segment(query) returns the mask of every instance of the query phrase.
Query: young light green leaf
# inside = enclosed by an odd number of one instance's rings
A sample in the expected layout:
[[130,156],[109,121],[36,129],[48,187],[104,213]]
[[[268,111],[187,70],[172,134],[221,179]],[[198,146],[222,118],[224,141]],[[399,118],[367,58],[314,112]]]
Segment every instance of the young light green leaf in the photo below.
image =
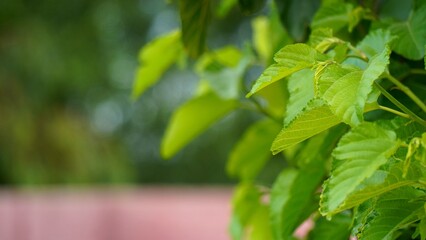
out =
[[241,79],[247,67],[251,61],[249,54],[243,55],[238,49],[228,46],[207,54],[204,54],[200,59],[199,63],[197,64],[196,69],[201,78],[207,81],[212,90],[223,99],[237,99],[240,93]]
[[388,158],[395,152],[399,145],[399,141],[396,140],[396,135],[393,131],[385,130],[375,123],[364,122],[353,129],[341,139],[337,147],[333,152],[334,159],[333,163],[333,167],[330,178],[325,182],[323,192],[321,196],[320,207],[321,214],[330,216],[338,212],[339,208],[353,191],[366,179],[373,175],[376,170],[387,161]]
[[143,94],[145,90],[156,83],[167,69],[176,62],[182,51],[182,47],[180,41],[180,31],[174,31],[155,39],[142,48],[139,54],[139,59],[140,65],[137,72],[132,92],[132,98],[136,99]]
[[340,39],[335,37],[333,37],[333,30],[330,28],[318,28],[313,30],[310,36],[309,41],[312,46],[317,50],[322,53],[323,53],[340,43],[344,43],[345,42]]
[[227,172],[232,176],[237,176],[243,180],[251,180],[255,178],[266,162],[271,156],[270,147],[276,135],[280,131],[280,126],[274,121],[268,119],[257,122],[247,129],[243,136],[231,152],[230,157],[227,163]]
[[362,182],[353,193],[350,194],[347,198],[335,211],[342,211],[357,206],[361,204],[367,200],[385,193],[401,187],[411,185],[417,182],[420,178],[426,174],[426,170],[417,162],[412,164],[408,170],[405,178],[403,175],[403,162],[392,165],[389,170],[378,170],[370,177]]
[[338,2],[339,3],[328,4],[322,5],[315,15],[311,24],[312,29],[323,28],[327,28],[325,27],[332,28],[336,32],[349,24],[350,16],[354,6],[348,3]]
[[[340,77],[330,84],[328,80],[323,84],[319,82],[319,85],[329,85],[329,88],[325,90],[322,97],[330,106],[330,108],[334,114],[340,117],[342,121],[352,126],[355,126],[359,124],[363,121],[363,114],[367,98],[372,89],[373,82],[385,71],[389,61],[390,50],[386,47],[384,51],[374,56],[369,62],[367,68],[363,71],[354,71],[350,72],[342,70],[336,71],[336,75]],[[329,76],[334,72],[330,72],[326,75]],[[342,76],[342,73],[348,73]],[[321,94],[324,90],[320,90]]]
[[286,126],[284,127],[275,139],[272,145],[271,150],[274,155],[288,148],[332,127],[336,125],[340,122],[339,118],[334,115],[331,111],[328,105],[319,99],[315,99],[308,103],[307,107]]
[[208,24],[210,19],[210,0],[201,0],[197,1],[185,0],[180,0],[178,6],[179,4],[179,9],[182,26],[182,40],[185,47],[189,55],[195,58],[199,56],[204,52],[205,48],[205,44]]
[[256,187],[251,184],[240,184],[236,189],[233,196],[232,201],[232,213],[231,222],[229,230],[233,240],[240,240],[244,235],[244,228],[248,225],[255,214],[257,210],[260,206],[260,192]]
[[272,240],[275,238],[273,238],[271,226],[269,220],[270,215],[269,206],[261,205],[260,205],[251,220],[250,225],[251,230],[249,235],[248,240]]
[[395,43],[394,51],[409,59],[414,60],[419,60],[424,57],[425,53],[424,47],[426,43],[426,5],[422,5],[420,8],[411,13],[407,21],[394,23],[388,26],[392,34],[398,37],[398,39]]
[[323,217],[320,217],[315,223],[315,228],[310,232],[308,236],[308,240],[345,240],[349,239],[350,231],[350,226],[352,221],[350,215],[346,213],[336,214],[330,221]]
[[292,120],[300,113],[310,100],[312,100],[314,96],[314,72],[309,69],[304,69],[291,75],[288,80],[288,90],[290,95],[288,102],[285,116],[284,121],[284,125],[286,125]]
[[357,43],[357,48],[367,55],[368,58],[371,58],[377,54],[382,53],[386,46],[392,45],[391,44],[395,38],[396,37],[392,36],[389,30],[377,29],[378,30],[370,31],[368,34],[358,45]]
[[320,53],[313,48],[305,44],[292,44],[284,47],[278,52],[275,55],[274,59],[276,63],[268,67],[256,81],[250,92],[246,95],[249,97],[265,87],[294,73],[303,69],[312,67],[316,61],[326,60],[326,56]]
[[237,102],[233,100],[223,100],[213,93],[207,93],[191,100],[179,107],[174,113],[169,123],[165,134],[162,141],[161,149],[161,153],[164,158],[169,158],[174,155],[187,144],[201,133],[212,124],[231,111],[237,106]]
[[424,201],[415,200],[420,196],[424,196],[424,193],[411,187],[403,187],[388,193],[380,197],[377,201],[374,208],[366,219],[366,221],[358,236],[360,240],[390,240],[395,239],[395,235],[396,231],[407,226],[407,224],[417,221],[419,212],[424,211]]
[[264,16],[260,16],[252,20],[253,36],[253,44],[259,56],[262,60],[263,62],[267,62],[271,57],[273,52],[273,47],[271,43],[270,44],[271,38],[270,40],[271,35],[269,19]]

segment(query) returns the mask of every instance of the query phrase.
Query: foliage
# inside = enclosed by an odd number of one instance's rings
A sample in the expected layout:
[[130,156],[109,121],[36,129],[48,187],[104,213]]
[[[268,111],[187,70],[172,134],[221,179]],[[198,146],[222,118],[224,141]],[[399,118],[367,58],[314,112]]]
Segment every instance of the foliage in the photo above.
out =
[[[295,239],[295,229],[309,217],[315,221],[314,228],[306,237],[310,239],[348,239],[351,234],[361,239],[404,239],[406,235],[422,239],[426,239],[426,120],[425,48],[426,44],[426,2],[418,0],[399,6],[399,1],[362,1],[360,5],[353,1],[333,0],[321,1],[276,1],[261,7],[265,2],[253,0],[237,2],[245,13],[261,12],[253,20],[253,45],[242,50],[229,46],[212,50],[207,49],[197,60],[196,71],[200,77],[200,87],[194,97],[177,110],[170,122],[163,141],[163,157],[169,158],[197,136],[212,123],[235,109],[247,109],[258,112],[262,117],[247,130],[230,155],[227,169],[230,175],[240,179],[233,202],[234,209],[230,231],[233,239]],[[181,0],[181,14],[183,36],[193,34],[194,44],[188,44],[188,38],[183,37],[184,48],[189,56],[197,56],[204,42],[199,42],[206,33],[206,22],[193,14],[198,4],[189,5],[190,1]],[[268,149],[288,164],[277,177],[272,186],[259,185],[257,180],[266,161],[272,157]],[[261,64],[266,67],[248,91],[246,85],[248,76],[243,73]],[[237,1],[224,1],[218,7],[222,17]],[[293,7],[311,3],[310,8],[297,15]],[[184,28],[192,16],[194,24],[198,21],[203,26]],[[138,75],[135,86],[151,80]],[[285,27],[275,24],[277,13]],[[141,66],[146,71],[157,71],[157,68],[146,68],[143,62]],[[164,35],[154,41],[161,42],[170,36]],[[276,44],[281,45],[279,50],[272,56]],[[155,45],[151,44],[140,50],[144,52]],[[176,42],[175,48],[180,49],[180,43]]]

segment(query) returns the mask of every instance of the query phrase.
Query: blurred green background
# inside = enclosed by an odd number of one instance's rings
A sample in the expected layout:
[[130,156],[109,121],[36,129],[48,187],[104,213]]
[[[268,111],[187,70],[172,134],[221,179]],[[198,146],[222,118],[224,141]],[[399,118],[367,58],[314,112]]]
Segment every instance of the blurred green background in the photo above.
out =
[[[129,98],[137,65],[137,56],[140,48],[155,37],[180,27],[176,4],[160,0],[103,0],[43,1],[6,0],[0,2],[0,184],[7,185],[72,184],[151,183],[183,183],[187,184],[202,183],[224,184],[232,181],[225,175],[224,166],[228,153],[244,130],[257,116],[241,110],[230,115],[205,133],[171,160],[163,161],[159,155],[159,145],[168,120],[174,108],[190,97],[198,80],[194,73],[176,67],[167,72],[159,84],[148,90],[146,94],[135,103]],[[236,8],[226,18],[213,22],[208,31],[208,44],[211,49],[232,43],[240,46],[251,39],[250,18],[242,16]]]

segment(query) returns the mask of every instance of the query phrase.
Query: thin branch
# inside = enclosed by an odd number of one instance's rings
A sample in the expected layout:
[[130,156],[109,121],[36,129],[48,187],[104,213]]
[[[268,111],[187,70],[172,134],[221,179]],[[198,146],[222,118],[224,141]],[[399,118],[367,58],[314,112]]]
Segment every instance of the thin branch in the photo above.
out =
[[426,126],[426,121],[421,118],[414,113],[406,107],[396,99],[379,84],[375,81],[374,84],[385,97],[389,100],[396,106],[399,108],[405,113],[411,117],[409,118],[419,123],[424,126]]
[[407,114],[396,110],[391,108],[386,107],[381,105],[379,105],[378,108],[385,111],[392,113],[405,118],[412,119],[409,117],[411,116]]
[[390,74],[388,73],[385,75],[387,79],[388,79],[394,84],[411,99],[426,113],[426,105],[412,92],[410,88],[407,87],[403,84],[397,79]]

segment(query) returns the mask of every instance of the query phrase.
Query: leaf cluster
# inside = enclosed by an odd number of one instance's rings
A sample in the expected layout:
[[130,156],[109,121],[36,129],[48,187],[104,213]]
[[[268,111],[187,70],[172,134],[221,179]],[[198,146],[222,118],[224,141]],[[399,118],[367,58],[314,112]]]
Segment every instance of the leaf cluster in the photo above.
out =
[[[400,6],[399,1],[349,1],[329,0],[320,2],[311,0],[287,1],[277,0],[270,4],[257,0],[234,1],[224,0],[217,6],[207,1],[179,0],[182,30],[162,36],[141,50],[141,65],[135,82],[134,97],[138,97],[145,89],[159,79],[162,72],[179,59],[179,55],[198,57],[194,69],[200,78],[199,87],[193,98],[177,109],[171,120],[163,140],[162,155],[166,158],[171,157],[216,121],[237,109],[248,109],[259,113],[263,117],[247,129],[230,154],[227,167],[229,175],[241,180],[235,192],[230,230],[233,239],[348,239],[351,235],[363,239],[403,239],[407,236],[426,240],[426,104],[425,64],[426,32],[426,1],[408,1]],[[253,18],[253,42],[245,49],[228,46],[212,50],[204,46],[208,24],[209,9],[217,8],[217,17],[224,16],[236,4],[247,14],[262,10],[261,14]],[[259,185],[257,178],[273,153],[288,163],[271,186]],[[252,67],[260,64],[267,67],[252,85],[250,90],[246,90],[244,83],[245,72]],[[308,219],[313,222],[313,229],[304,236],[295,234],[297,228]],[[292,12],[296,6],[311,6],[299,14]]]

